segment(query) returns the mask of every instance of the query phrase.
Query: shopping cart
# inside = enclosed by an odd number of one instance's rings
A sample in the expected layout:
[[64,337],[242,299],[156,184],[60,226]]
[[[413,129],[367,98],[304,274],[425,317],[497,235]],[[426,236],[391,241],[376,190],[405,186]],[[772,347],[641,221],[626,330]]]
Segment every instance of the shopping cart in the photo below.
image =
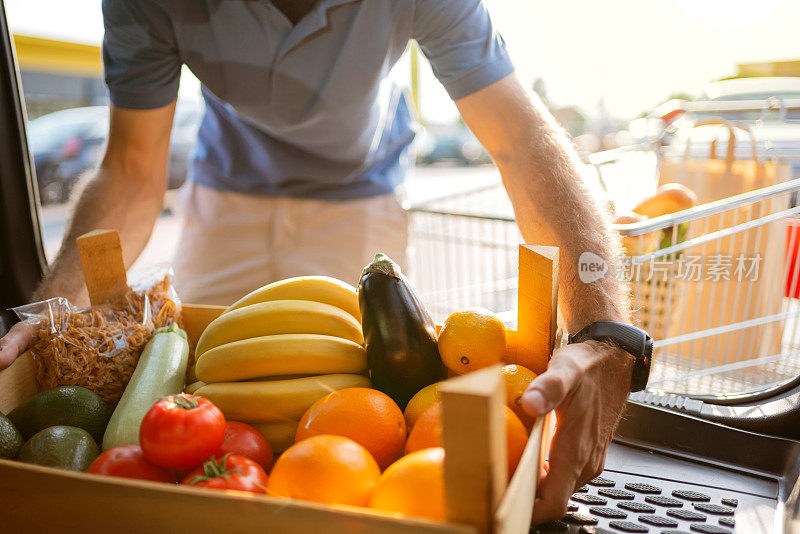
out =
[[410,276],[434,319],[440,323],[453,311],[460,308],[475,306],[485,307],[496,312],[508,326],[514,326],[516,322],[518,245],[522,239],[515,222],[510,203],[503,187],[498,181],[410,206],[411,222],[411,241],[408,254]]
[[[655,332],[655,354],[649,389],[679,393],[730,394],[764,388],[800,375],[800,302],[800,265],[798,261],[800,207],[796,201],[800,178],[780,184],[636,224],[617,227],[622,235],[635,243],[632,249],[640,253],[622,260],[618,276],[630,285],[635,323]],[[505,189],[497,182],[411,206],[412,232],[408,273],[437,322],[458,308],[478,305],[495,311],[512,327],[516,316],[517,252],[521,239]],[[655,232],[663,249],[644,250]]]

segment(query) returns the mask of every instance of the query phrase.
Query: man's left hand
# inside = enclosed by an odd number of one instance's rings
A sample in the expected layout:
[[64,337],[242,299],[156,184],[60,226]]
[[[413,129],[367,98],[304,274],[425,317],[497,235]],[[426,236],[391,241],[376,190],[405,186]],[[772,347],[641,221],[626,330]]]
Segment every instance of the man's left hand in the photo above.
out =
[[580,487],[602,472],[607,449],[629,391],[633,358],[620,348],[601,342],[589,341],[565,346],[555,352],[546,371],[533,381],[523,396],[522,405],[531,415],[541,416],[555,409],[557,422],[549,456],[549,466],[539,484],[533,515],[535,523],[558,519],[565,515],[569,497]]

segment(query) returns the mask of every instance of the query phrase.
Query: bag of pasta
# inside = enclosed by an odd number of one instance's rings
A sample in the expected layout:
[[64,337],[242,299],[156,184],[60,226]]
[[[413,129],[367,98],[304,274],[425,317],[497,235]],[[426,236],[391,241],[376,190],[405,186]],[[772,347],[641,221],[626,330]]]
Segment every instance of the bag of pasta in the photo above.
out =
[[117,404],[135,368],[142,351],[156,329],[175,323],[181,326],[180,303],[172,284],[172,273],[170,268],[161,267],[133,276],[136,281],[126,293],[102,305],[85,308],[74,306],[65,298],[54,298],[13,309],[21,319],[33,322],[38,329],[38,335],[31,349],[36,371],[36,380],[40,390],[61,386],[78,385],[94,391],[111,407]]

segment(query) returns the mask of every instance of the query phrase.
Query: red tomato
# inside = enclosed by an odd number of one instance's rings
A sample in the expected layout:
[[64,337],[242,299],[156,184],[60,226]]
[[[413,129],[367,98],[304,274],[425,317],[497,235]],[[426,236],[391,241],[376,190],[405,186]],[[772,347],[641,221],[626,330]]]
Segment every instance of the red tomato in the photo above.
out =
[[266,493],[266,488],[268,477],[264,470],[254,461],[246,457],[228,454],[219,459],[213,458],[194,470],[183,480],[181,484],[214,489],[249,491],[257,493]]
[[144,454],[149,461],[161,467],[177,470],[194,468],[217,452],[224,438],[225,432],[225,419],[221,411],[212,403],[204,398],[182,393],[164,398],[156,402],[143,418],[140,428],[140,445]]
[[243,456],[257,462],[267,473],[271,469],[273,462],[273,452],[270,443],[259,431],[249,424],[227,420],[224,440],[216,456],[221,457],[227,454]]
[[117,477],[176,483],[175,475],[169,470],[157,466],[149,462],[138,445],[127,445],[115,447],[106,451],[96,458],[86,472]]
[[174,475],[177,481],[181,481],[187,476],[195,469],[193,468],[187,468],[189,469],[171,470],[171,471]]

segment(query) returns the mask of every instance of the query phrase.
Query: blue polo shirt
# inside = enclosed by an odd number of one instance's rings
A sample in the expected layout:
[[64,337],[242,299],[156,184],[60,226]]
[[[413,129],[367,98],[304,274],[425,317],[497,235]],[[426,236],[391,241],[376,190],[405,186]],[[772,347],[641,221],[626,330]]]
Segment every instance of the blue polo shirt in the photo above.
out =
[[189,172],[190,179],[213,188],[251,194],[332,199],[349,199],[389,193],[402,181],[407,163],[407,152],[413,136],[411,112],[405,97],[386,77],[413,38],[434,67],[433,72],[453,99],[461,98],[513,72],[504,44],[480,0],[321,0],[296,26],[267,0],[103,0],[105,31],[103,50],[105,78],[113,104],[122,108],[151,109],[165,106],[177,97],[181,66],[186,64],[200,81],[206,106]]

